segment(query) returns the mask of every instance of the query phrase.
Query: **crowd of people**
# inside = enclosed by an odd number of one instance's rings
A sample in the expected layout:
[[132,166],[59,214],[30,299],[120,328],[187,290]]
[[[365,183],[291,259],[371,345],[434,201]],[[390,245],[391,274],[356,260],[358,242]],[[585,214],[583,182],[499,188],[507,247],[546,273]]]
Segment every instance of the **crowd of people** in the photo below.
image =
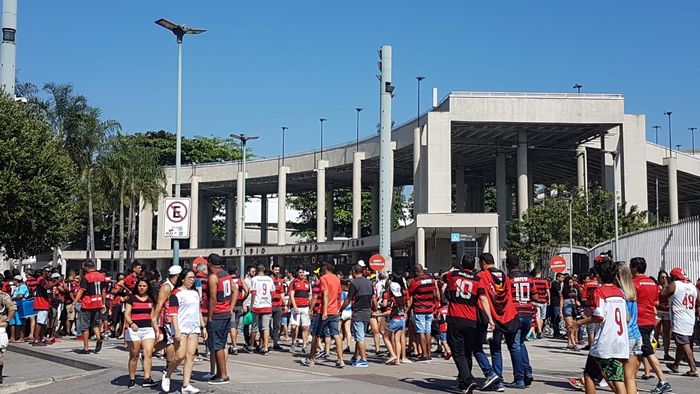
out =
[[[1,329],[9,325],[9,342],[29,341],[33,346],[46,346],[62,336],[76,336],[83,340],[82,354],[90,354],[90,338],[95,339],[94,353],[101,352],[103,341],[110,337],[123,340],[128,350],[129,387],[135,386],[138,363],[142,363],[142,386],[158,386],[152,375],[153,356],[161,353],[168,363],[159,380],[162,391],[169,392],[174,373],[182,373],[182,393],[198,393],[191,380],[195,359],[208,359],[210,371],[204,378],[211,385],[230,384],[226,361],[241,351],[263,355],[282,350],[281,342],[290,343],[290,353],[299,355],[303,366],[312,367],[322,360],[344,369],[348,352],[351,367],[369,368],[368,352],[373,348],[373,363],[380,359],[386,364],[431,363],[434,354],[454,360],[458,373],[458,389],[464,393],[528,388],[534,380],[526,342],[540,340],[545,334],[566,341],[568,351],[589,350],[583,376],[570,378],[569,384],[590,394],[606,384],[616,393],[637,393],[636,380],[641,365],[644,379],[659,379],[652,393],[671,392],[660,361],[670,362],[666,369],[677,374],[684,360],[690,367],[683,376],[698,376],[691,347],[698,339],[698,307],[696,300],[700,286],[692,284],[680,267],[653,277],[646,276],[646,261],[638,256],[627,263],[614,261],[607,254],[597,257],[590,272],[583,276],[558,274],[550,283],[539,268],[525,273],[517,257],[507,256],[504,272],[486,252],[475,259],[463,257],[459,265],[446,272],[429,273],[420,265],[388,275],[373,273],[360,259],[346,276],[332,263],[283,271],[279,265],[251,264],[243,274],[215,253],[189,267],[172,266],[162,282],[158,271],[145,271],[140,263],[133,263],[128,274],[111,278],[88,261],[84,263],[82,277],[70,271],[65,279],[50,266],[36,272],[5,272],[0,300]],[[504,378],[502,344],[509,351],[513,373],[510,382]],[[471,370],[475,359],[485,379],[479,386]],[[663,359],[656,358],[656,344],[662,343]],[[675,358],[669,354],[672,339],[676,346]]]

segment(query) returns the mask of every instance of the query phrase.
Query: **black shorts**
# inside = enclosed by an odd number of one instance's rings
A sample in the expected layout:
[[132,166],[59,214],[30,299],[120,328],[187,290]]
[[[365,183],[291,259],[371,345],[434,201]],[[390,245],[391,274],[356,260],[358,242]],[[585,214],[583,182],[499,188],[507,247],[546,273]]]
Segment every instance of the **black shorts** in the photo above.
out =
[[98,327],[101,321],[102,315],[101,309],[82,309],[79,313],[79,325],[83,332],[88,331],[92,327]]
[[225,349],[227,342],[231,326],[230,321],[230,317],[223,319],[213,319],[207,322],[207,328],[208,338],[207,343],[209,350],[213,352]]
[[654,329],[654,326],[640,326],[639,328],[642,338],[642,347],[641,349],[642,353],[642,357],[647,357],[655,354],[651,341],[651,333]]
[[676,346],[680,346],[687,345],[691,344],[692,340],[692,335],[685,335],[677,333],[673,333],[673,338],[675,342]]

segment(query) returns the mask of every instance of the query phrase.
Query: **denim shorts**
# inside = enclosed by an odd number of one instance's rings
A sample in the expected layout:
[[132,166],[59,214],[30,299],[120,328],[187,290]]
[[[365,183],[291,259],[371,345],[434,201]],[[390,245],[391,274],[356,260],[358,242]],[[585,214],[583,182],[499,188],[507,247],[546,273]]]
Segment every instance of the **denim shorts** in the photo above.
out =
[[563,306],[563,317],[567,317],[574,318],[576,317],[576,304],[572,302],[568,303],[567,304],[566,300]]
[[324,338],[327,336],[331,336],[331,337],[339,335],[339,315],[329,315],[326,320],[322,320],[322,314],[317,314],[314,318],[315,322],[314,326],[313,336]]
[[641,337],[634,339],[630,338],[629,341],[629,355],[632,356],[641,356],[643,352],[642,353],[642,348],[643,342]]
[[367,329],[369,322],[365,321],[352,321],[351,326],[351,330],[353,337],[356,342],[364,341]]
[[442,343],[447,342],[447,333],[445,332],[441,332],[439,338],[439,342]]
[[413,314],[413,320],[415,327],[416,334],[431,334],[431,327],[433,319],[433,314]]
[[207,341],[209,350],[213,352],[225,349],[230,331],[230,318],[223,319],[213,319],[208,321],[207,330],[208,337]]
[[405,329],[405,318],[395,319],[389,318],[387,324],[386,329],[391,332],[395,332],[402,331]]

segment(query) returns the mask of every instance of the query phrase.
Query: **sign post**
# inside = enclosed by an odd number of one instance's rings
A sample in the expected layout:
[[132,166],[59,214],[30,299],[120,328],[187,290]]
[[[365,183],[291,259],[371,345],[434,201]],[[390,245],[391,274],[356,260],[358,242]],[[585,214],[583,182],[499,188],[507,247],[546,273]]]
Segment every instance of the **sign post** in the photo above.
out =
[[384,257],[380,254],[375,254],[370,257],[369,262],[369,266],[372,270],[376,271],[380,271],[384,269],[386,265],[386,261]]
[[190,214],[191,198],[169,198],[164,199],[165,214],[163,216],[164,226],[163,237],[170,239],[188,239],[190,231]]
[[566,261],[564,257],[557,255],[553,256],[550,260],[550,267],[553,272],[558,273],[562,273],[566,268]]

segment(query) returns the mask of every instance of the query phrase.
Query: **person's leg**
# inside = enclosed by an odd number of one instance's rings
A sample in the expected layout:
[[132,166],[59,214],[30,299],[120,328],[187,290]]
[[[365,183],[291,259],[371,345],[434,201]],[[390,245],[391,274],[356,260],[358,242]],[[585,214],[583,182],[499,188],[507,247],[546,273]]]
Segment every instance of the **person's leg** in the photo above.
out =
[[138,363],[141,346],[141,341],[127,341],[127,345],[129,353],[128,369],[129,379],[131,380],[135,380],[135,376]]
[[360,359],[365,361],[367,360],[365,336],[367,329],[368,322],[362,322],[360,327],[358,327],[358,330],[361,330],[361,335],[357,338],[359,339],[356,343],[356,348],[360,349],[359,350],[359,355]]
[[[694,354],[692,348],[691,343],[686,343],[688,344],[683,344],[681,348],[686,360],[689,364],[690,370],[693,373],[697,373],[697,368],[695,364]],[[688,341],[692,341],[691,337]],[[679,352],[677,351],[677,353],[681,353]]]
[[370,326],[372,331],[375,350],[375,353],[379,353],[381,351],[380,348],[381,343],[380,340],[380,332],[379,325],[377,319],[373,317],[373,318],[370,319]]
[[[489,378],[496,374],[492,366],[489,361],[488,357],[485,353],[483,349],[484,342],[486,337],[486,327],[479,327],[475,329],[475,335],[471,338],[470,347],[471,351],[479,366],[485,378]],[[448,324],[448,331],[450,326]]]
[[498,328],[493,331],[493,337],[489,343],[491,358],[494,371],[502,380],[503,378],[502,355],[501,343],[503,336],[503,332]]
[[261,315],[259,314],[253,314],[253,321],[250,327],[249,342],[248,342],[251,349],[255,349],[256,337],[258,332],[262,327]]
[[[262,337],[261,350],[268,350],[269,341],[270,337],[270,327],[273,323],[273,318],[274,314],[266,314],[261,316],[262,324]],[[273,333],[273,339],[274,337],[274,331]],[[279,331],[279,326],[278,329]]]
[[151,378],[152,368],[152,360],[155,342],[155,339],[145,339],[141,341],[141,345],[143,350],[143,365],[144,379]]
[[395,351],[394,333],[387,329],[384,332],[384,341],[390,356],[388,360],[384,363],[390,363],[394,362],[399,361],[399,357]]
[[504,333],[506,343],[511,359],[513,370],[514,382],[517,384],[524,384],[525,375],[522,357],[522,352],[525,347],[524,342],[526,333],[521,325],[514,333]]
[[520,317],[520,333],[519,344],[520,350],[519,354],[520,356],[525,383],[532,379],[532,369],[529,358],[529,354],[525,343],[526,339],[524,333],[532,324],[532,317],[528,316]]
[[471,354],[468,355],[467,344],[461,329],[455,324],[448,326],[448,331],[447,340],[453,350],[453,360],[458,371],[458,380],[459,388],[463,390],[467,388],[467,387],[474,379],[471,373],[471,369],[468,364],[467,357],[471,360]]
[[187,344],[185,343],[186,336],[182,336],[180,341],[175,340],[174,345],[174,357],[169,360],[166,375],[167,378],[170,378],[175,369],[184,361],[187,348]]
[[561,335],[559,326],[560,326],[561,317],[560,314],[560,310],[558,306],[559,305],[555,306],[551,306],[551,322],[553,331],[553,335],[554,337],[558,337]]
[[671,332],[670,320],[662,320],[661,325],[662,336],[663,342],[664,358],[670,357]]
[[[271,321],[271,325],[273,344],[273,348],[278,348],[279,346],[278,344],[279,340],[281,325],[282,308],[277,307],[272,309]],[[268,328],[268,338],[270,333]],[[268,347],[265,344],[264,348]]]
[[408,338],[407,333],[405,326],[404,328],[396,333],[395,338],[395,342],[396,340],[400,349],[400,356],[402,361],[407,359]]
[[635,355],[630,355],[629,359],[624,365],[624,381],[626,389],[626,394],[637,394],[636,375],[639,368],[639,358]]
[[185,355],[185,363],[183,373],[183,381],[182,386],[185,387],[189,385],[194,363],[195,352],[198,346],[199,335],[194,334],[183,337],[183,341],[186,341],[186,346],[182,346],[186,348]]

